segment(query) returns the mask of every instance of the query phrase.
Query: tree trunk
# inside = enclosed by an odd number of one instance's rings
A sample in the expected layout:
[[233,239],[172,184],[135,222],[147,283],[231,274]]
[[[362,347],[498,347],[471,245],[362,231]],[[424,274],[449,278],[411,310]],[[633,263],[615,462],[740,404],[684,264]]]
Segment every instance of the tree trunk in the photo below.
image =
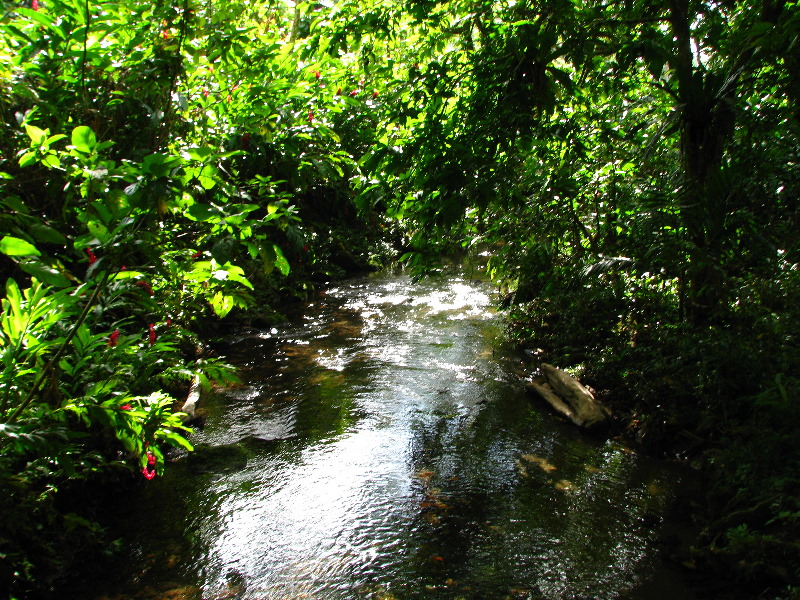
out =
[[693,323],[705,322],[717,307],[723,296],[723,278],[719,276],[717,264],[719,238],[715,233],[721,231],[725,215],[724,200],[714,188],[715,177],[720,171],[726,146],[733,132],[735,118],[730,105],[736,85],[736,77],[726,78],[722,75],[695,68],[695,58],[692,51],[691,15],[688,0],[670,0],[670,21],[677,48],[676,53],[671,62],[677,77],[682,125],[681,132],[681,149],[683,180],[680,215],[690,243],[689,260],[687,271],[687,316]]

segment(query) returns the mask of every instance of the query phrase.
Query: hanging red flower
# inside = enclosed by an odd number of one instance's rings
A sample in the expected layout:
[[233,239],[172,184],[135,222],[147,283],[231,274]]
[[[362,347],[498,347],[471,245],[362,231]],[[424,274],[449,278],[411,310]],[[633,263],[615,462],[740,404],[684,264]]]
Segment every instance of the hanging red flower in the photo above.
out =
[[150,346],[154,345],[157,339],[157,333],[156,335],[155,325],[151,323],[148,327],[148,338]]
[[141,472],[145,479],[150,480],[151,480],[156,477],[157,474],[155,470],[151,470],[149,466],[147,466],[143,468],[142,467]]
[[119,338],[121,334],[119,329],[115,329],[110,335],[108,339],[108,345],[109,347],[113,347],[117,345],[118,341]]
[[94,264],[97,260],[96,256],[92,250],[87,248],[86,251],[90,265]]
[[129,411],[133,410],[133,407],[129,404],[124,404],[119,407],[121,409],[119,410]]

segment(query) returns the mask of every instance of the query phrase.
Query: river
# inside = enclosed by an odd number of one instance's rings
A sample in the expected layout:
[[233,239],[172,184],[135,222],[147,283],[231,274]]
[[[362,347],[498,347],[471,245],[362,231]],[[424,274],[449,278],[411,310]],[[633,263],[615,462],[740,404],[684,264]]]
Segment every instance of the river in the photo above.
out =
[[661,561],[658,541],[664,515],[681,477],[679,469],[644,457],[615,442],[587,437],[530,398],[509,365],[516,359],[502,348],[503,320],[493,309],[493,287],[456,268],[443,277],[413,283],[405,274],[384,273],[340,282],[312,299],[300,320],[267,330],[245,329],[231,333],[223,344],[227,358],[241,369],[242,384],[204,397],[205,427],[192,437],[198,453],[169,465],[165,476],[146,482],[120,508],[114,532],[121,539],[116,561],[100,569],[87,597],[147,600],[158,598],[184,599],[453,600],[612,598],[677,600],[693,597]]

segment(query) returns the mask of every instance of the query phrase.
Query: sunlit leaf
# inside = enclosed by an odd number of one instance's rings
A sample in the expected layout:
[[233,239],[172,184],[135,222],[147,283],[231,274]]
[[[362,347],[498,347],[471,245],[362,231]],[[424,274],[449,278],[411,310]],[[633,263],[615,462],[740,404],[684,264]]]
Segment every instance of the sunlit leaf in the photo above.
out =
[[84,126],[79,126],[72,130],[71,140],[72,144],[78,151],[86,153],[91,153],[97,145],[96,135],[90,127]]
[[41,252],[31,243],[16,237],[10,236],[4,236],[0,241],[0,252],[9,256],[40,256]]

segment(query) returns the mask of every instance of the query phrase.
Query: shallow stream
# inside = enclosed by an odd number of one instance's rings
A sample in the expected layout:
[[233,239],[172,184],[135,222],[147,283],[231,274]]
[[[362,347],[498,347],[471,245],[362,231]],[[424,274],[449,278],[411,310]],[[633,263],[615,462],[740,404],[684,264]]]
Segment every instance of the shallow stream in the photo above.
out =
[[99,574],[91,589],[96,598],[389,600],[456,599],[691,598],[678,578],[661,564],[657,542],[665,510],[681,477],[678,470],[635,453],[614,442],[586,437],[527,396],[500,345],[503,323],[493,310],[492,287],[455,270],[447,276],[413,284],[406,275],[386,273],[342,282],[314,299],[300,321],[269,330],[240,330],[226,340],[224,352],[242,371],[243,384],[204,398],[207,425],[193,437],[198,453],[168,466],[166,476],[142,484],[120,512],[119,536],[125,540],[120,562]]

